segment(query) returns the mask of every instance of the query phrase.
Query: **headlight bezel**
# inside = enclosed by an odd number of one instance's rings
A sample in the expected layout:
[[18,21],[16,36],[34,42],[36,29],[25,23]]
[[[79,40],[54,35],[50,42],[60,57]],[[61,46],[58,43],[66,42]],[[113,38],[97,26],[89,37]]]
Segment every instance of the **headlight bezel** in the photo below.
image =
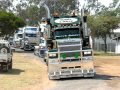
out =
[[48,54],[49,58],[53,59],[51,58],[58,58],[58,54],[56,53],[50,53]]
[[94,52],[90,51],[83,51],[83,56],[92,56],[92,53]]

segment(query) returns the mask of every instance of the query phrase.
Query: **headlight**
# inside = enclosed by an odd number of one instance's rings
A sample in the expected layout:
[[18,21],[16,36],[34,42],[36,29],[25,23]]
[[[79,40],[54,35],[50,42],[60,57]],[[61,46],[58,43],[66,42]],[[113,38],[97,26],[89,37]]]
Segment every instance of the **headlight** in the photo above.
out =
[[89,55],[93,53],[90,51],[86,51],[85,50],[84,55]]
[[56,54],[49,54],[49,58],[57,58],[59,56]]
[[56,54],[49,54],[50,57],[54,57],[58,55]]
[[92,51],[83,51],[83,56],[92,56]]

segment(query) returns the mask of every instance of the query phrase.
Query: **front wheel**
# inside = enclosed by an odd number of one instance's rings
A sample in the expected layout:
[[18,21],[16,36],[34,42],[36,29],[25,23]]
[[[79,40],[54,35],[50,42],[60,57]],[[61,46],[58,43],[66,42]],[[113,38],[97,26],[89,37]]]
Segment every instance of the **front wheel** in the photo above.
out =
[[8,62],[6,65],[3,65],[3,70],[6,72],[8,72],[9,68]]
[[12,59],[9,65],[9,69],[12,69]]

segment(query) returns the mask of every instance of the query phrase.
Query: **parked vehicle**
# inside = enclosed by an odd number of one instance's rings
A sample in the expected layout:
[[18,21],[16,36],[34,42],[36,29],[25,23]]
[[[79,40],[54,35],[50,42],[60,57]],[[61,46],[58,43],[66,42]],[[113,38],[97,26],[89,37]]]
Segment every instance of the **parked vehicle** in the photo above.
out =
[[8,41],[4,40],[0,40],[0,70],[7,71],[12,69],[12,58],[13,54],[12,56],[12,50]]
[[22,38],[20,43],[20,47],[25,50],[34,50],[34,46],[38,45],[38,41],[40,36],[39,33],[39,29],[40,28],[31,26],[27,26],[23,28],[23,38]]
[[11,44],[9,45],[13,45],[13,37],[9,37],[8,40],[8,42]]

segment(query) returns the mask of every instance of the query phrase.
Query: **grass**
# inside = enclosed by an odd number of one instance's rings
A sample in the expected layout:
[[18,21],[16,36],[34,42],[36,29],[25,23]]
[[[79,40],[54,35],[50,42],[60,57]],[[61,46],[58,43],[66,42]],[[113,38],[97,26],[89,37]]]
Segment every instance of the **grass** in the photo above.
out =
[[120,56],[120,54],[117,54],[109,52],[106,53],[102,51],[97,52],[99,51],[94,51],[94,55],[97,56]]

